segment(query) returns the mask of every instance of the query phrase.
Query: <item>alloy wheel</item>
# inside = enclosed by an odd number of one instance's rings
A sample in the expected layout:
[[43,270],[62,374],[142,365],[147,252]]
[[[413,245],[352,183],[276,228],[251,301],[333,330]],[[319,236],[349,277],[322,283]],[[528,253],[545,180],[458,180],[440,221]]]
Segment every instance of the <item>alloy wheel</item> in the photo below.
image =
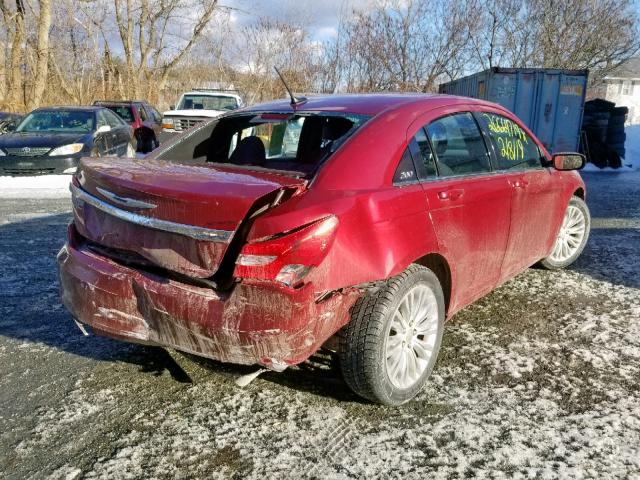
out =
[[404,296],[393,314],[385,344],[385,353],[387,374],[392,384],[397,388],[404,389],[410,388],[420,379],[427,368],[433,355],[437,340],[438,324],[438,305],[433,291],[427,286],[419,283],[409,290]]
[[587,223],[584,214],[581,209],[574,205],[570,204],[567,209],[550,258],[554,261],[560,263],[567,261],[579,250],[586,232],[586,227]]

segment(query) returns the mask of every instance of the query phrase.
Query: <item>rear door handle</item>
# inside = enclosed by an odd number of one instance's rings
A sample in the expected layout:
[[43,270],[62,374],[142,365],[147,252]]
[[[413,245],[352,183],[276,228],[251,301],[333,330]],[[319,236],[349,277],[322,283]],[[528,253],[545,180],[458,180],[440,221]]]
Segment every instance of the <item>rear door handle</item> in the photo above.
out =
[[465,190],[461,189],[449,189],[451,190],[447,190],[438,192],[438,198],[442,200],[455,200],[463,196]]

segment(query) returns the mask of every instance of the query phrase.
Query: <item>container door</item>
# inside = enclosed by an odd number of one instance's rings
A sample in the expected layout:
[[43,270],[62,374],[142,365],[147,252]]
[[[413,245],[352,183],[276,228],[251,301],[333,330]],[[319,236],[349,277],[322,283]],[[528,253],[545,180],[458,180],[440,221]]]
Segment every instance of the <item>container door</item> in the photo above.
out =
[[579,142],[579,137],[582,119],[586,81],[586,76],[580,76],[566,75],[562,74],[560,77],[560,84],[555,135],[553,143],[554,145],[553,151],[558,152],[577,151]]
[[556,126],[558,103],[557,103],[560,87],[560,75],[557,73],[538,72],[539,80],[537,106],[535,125],[533,130],[538,138],[549,151],[555,151],[554,136]]

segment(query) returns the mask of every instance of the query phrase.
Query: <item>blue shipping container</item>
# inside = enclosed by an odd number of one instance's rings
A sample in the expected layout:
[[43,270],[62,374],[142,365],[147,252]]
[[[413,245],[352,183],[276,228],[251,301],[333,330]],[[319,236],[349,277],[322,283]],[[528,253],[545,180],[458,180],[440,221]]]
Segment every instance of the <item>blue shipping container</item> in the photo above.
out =
[[550,152],[578,151],[584,103],[587,84],[588,70],[533,69],[517,68],[503,68],[495,67],[484,71],[440,85],[438,89],[440,93],[484,99],[501,105],[513,112],[529,127]]

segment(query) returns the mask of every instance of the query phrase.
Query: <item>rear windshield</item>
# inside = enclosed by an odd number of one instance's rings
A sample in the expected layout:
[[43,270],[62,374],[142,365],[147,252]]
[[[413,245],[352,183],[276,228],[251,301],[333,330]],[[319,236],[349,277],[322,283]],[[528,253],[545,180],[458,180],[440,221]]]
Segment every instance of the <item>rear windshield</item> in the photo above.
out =
[[[305,113],[295,114],[266,113],[225,117],[200,129],[160,154],[157,158],[181,161],[200,160],[215,163],[239,165],[249,168],[268,169],[297,174],[301,176],[310,177],[325,160],[370,117],[363,115],[336,113]],[[203,137],[208,133],[208,138]]]
[[109,109],[115,113],[127,123],[134,123],[134,117],[131,106],[117,105],[101,105]]
[[262,114],[254,116],[231,117],[221,120],[213,132],[212,138],[213,156],[209,161],[261,167],[270,169],[294,171],[310,174],[350,135],[369,117],[354,115],[303,115]]

